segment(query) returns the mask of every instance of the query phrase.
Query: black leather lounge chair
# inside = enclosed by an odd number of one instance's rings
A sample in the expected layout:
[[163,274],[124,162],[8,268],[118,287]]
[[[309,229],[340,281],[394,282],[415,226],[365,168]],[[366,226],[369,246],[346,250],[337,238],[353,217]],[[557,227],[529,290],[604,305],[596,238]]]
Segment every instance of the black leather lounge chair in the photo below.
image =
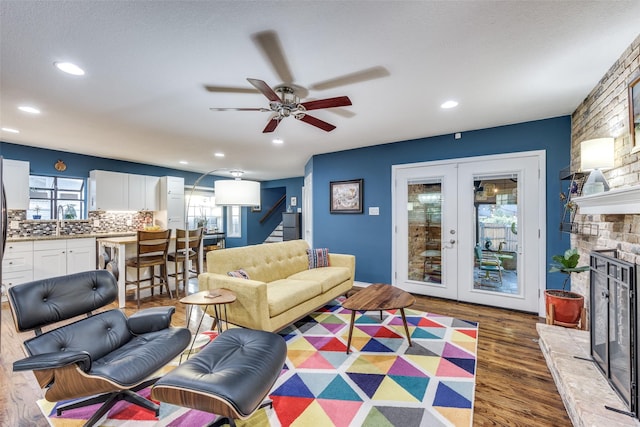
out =
[[[21,284],[10,288],[8,294],[16,330],[20,332],[34,330],[36,335],[23,343],[28,357],[14,362],[13,371],[32,370],[45,394],[46,399],[53,402],[71,399],[86,398],[57,408],[58,415],[67,410],[97,403],[104,403],[85,425],[90,426],[100,420],[116,402],[125,400],[158,413],[159,406],[135,393],[155,383],[154,373],[182,352],[189,344],[192,335],[186,328],[170,328],[171,317],[175,311],[175,307],[160,307],[142,310],[127,318],[118,308],[94,314],[92,312],[116,300],[118,293],[116,280],[108,270],[96,270]],[[42,333],[42,328],[81,315],[87,317]]]

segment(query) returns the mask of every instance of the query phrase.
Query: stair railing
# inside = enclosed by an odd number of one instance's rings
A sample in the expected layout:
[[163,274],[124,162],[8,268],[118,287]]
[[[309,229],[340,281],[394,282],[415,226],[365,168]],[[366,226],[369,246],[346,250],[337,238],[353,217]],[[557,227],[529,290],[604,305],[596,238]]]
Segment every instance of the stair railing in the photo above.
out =
[[286,194],[281,196],[282,197],[276,201],[272,207],[263,215],[259,221],[259,223],[263,223],[272,215],[276,212],[277,208],[285,202],[286,198]]

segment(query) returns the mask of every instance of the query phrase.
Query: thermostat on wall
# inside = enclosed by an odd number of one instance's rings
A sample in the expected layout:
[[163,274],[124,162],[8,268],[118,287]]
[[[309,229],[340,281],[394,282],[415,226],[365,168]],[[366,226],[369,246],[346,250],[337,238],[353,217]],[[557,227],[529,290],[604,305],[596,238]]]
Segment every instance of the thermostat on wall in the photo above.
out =
[[379,207],[369,207],[369,215],[375,216],[379,215]]

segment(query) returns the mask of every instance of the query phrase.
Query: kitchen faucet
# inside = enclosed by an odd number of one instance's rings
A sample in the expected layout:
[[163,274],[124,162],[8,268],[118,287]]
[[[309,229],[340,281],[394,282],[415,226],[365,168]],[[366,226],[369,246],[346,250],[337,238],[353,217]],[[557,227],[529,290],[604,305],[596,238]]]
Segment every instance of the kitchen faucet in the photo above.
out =
[[64,220],[64,207],[63,205],[59,205],[57,209],[57,219],[56,234],[58,237],[61,233],[61,229],[65,224],[63,218]]

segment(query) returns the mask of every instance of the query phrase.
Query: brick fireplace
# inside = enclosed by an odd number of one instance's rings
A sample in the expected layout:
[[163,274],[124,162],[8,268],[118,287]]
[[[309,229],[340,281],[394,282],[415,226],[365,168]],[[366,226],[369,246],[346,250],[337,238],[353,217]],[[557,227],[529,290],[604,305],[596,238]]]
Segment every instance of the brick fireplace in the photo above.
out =
[[[628,90],[629,83],[640,74],[640,36],[638,36],[606,73],[598,84],[572,114],[572,124],[571,171],[578,171],[580,164],[580,143],[587,139],[603,137],[614,137],[615,156],[614,167],[604,173],[612,190],[611,194],[605,193],[588,207],[580,204],[575,220],[580,225],[577,229],[589,229],[589,225],[598,225],[598,235],[571,234],[571,245],[579,250],[582,260],[588,260],[591,251],[601,249],[616,249],[621,260],[640,265],[640,140],[634,146],[630,134],[630,128]],[[572,276],[571,289],[585,296],[585,305],[589,308],[589,274],[581,274]],[[620,200],[610,200],[605,196],[615,196],[621,194]]]
[[[573,221],[577,223],[573,230],[599,230],[594,234],[571,234],[571,246],[577,248],[581,256],[582,266],[588,262],[591,252],[604,249],[615,249],[618,258],[631,264],[640,265],[640,141],[633,142],[631,136],[628,90],[628,84],[640,75],[640,36],[638,36],[611,67],[598,84],[572,114],[570,171],[578,172],[580,167],[580,144],[587,139],[614,137],[614,168],[604,172],[611,190],[601,194],[575,198],[579,208]],[[540,323],[537,328],[540,336],[540,346],[574,426],[606,425],[611,426],[639,426],[640,422],[636,416],[629,417],[621,412],[630,410],[592,360],[590,349],[590,332],[547,325]],[[573,274],[571,280],[571,290],[585,296],[585,307],[590,310],[590,274]],[[605,406],[619,409],[615,411],[607,410]]]

